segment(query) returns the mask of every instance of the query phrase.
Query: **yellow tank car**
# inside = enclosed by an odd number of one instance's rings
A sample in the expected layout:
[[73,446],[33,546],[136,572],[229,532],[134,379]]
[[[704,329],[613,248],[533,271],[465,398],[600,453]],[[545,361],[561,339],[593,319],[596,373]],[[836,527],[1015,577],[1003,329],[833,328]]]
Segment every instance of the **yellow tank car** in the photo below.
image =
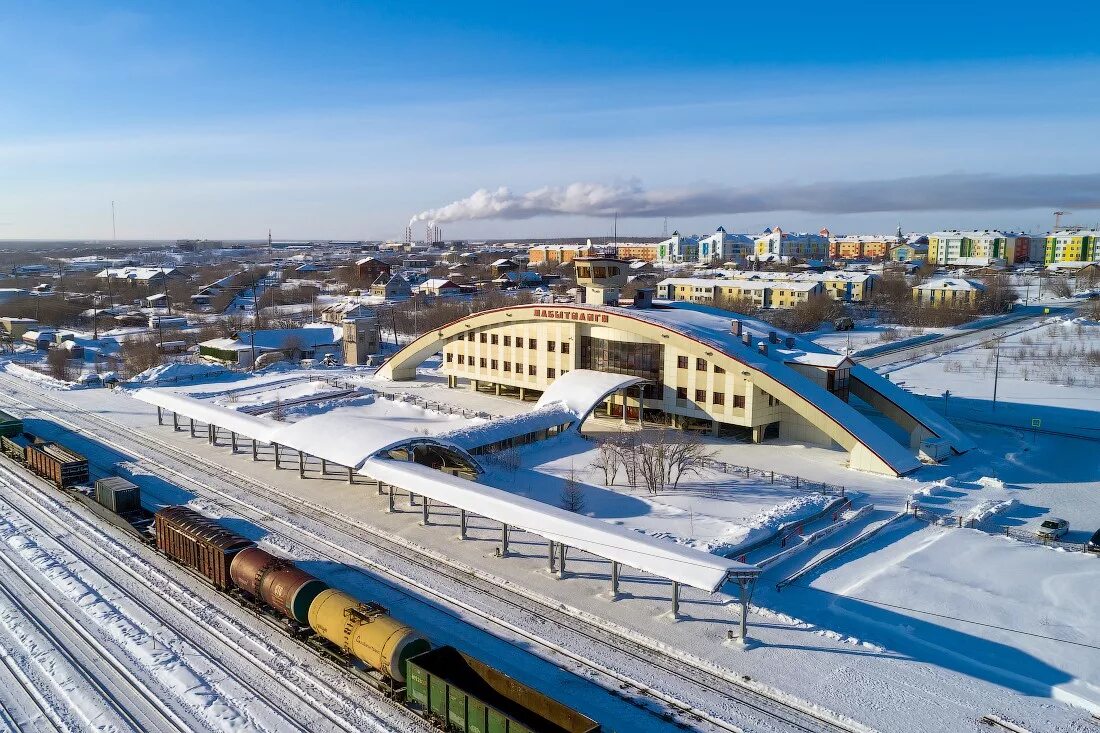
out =
[[314,631],[349,655],[362,661],[372,668],[400,683],[406,681],[406,660],[430,649],[430,643],[414,629],[391,618],[387,609],[375,603],[364,603],[338,590],[329,589],[320,593],[311,603],[308,613],[308,623]]

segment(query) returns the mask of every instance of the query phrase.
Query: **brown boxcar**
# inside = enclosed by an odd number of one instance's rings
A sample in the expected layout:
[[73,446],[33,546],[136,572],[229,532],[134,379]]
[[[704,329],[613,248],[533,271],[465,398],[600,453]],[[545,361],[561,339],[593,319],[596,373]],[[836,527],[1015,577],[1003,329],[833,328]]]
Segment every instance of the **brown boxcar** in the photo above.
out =
[[59,487],[67,487],[87,483],[89,479],[89,468],[87,458],[56,443],[45,441],[35,441],[26,447],[25,458],[28,468],[35,473],[51,481]]
[[444,646],[408,659],[407,697],[443,724],[444,728],[470,733],[595,733],[602,728],[596,721],[450,646]]
[[292,561],[274,556],[256,546],[240,551],[233,559],[230,568],[231,577],[236,586],[248,595],[261,600],[281,614],[302,624],[307,624],[309,608],[315,598],[329,587],[324,582],[297,567]]
[[182,506],[166,507],[157,512],[154,517],[157,546],[161,551],[209,579],[217,588],[225,590],[234,586],[229,572],[231,563],[238,552],[252,546],[253,542],[230,531],[215,521]]

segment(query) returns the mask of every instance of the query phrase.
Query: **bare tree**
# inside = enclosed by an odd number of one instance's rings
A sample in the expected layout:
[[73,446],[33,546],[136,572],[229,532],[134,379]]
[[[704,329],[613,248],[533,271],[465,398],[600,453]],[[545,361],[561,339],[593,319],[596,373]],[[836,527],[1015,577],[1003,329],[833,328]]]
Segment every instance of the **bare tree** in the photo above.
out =
[[564,482],[560,499],[560,506],[567,511],[575,513],[580,513],[584,511],[585,505],[585,499],[583,489],[576,480],[572,466]]
[[286,419],[286,411],[281,396],[277,394],[276,399],[271,414],[272,419],[279,422],[284,422]]
[[69,354],[64,348],[53,348],[48,351],[46,361],[49,374],[56,379],[62,381],[71,381],[70,377],[72,369],[70,365]]
[[715,451],[707,446],[697,433],[680,432],[676,434],[675,438],[667,443],[666,457],[667,467],[666,477],[673,490],[677,489],[681,478],[685,475],[693,474],[698,475],[707,460],[712,459],[715,455]]
[[161,365],[164,363],[164,356],[158,347],[156,336],[149,335],[144,337],[132,338],[121,343],[119,353],[127,376],[132,376]]
[[665,431],[661,430],[650,436],[643,443],[639,444],[636,452],[637,456],[637,469],[638,477],[649,493],[655,495],[661,492],[666,486],[667,445]]
[[1047,284],[1049,291],[1058,297],[1065,298],[1073,297],[1074,290],[1067,277],[1060,275],[1049,277]]
[[591,466],[602,471],[604,476],[604,485],[609,486],[614,484],[620,467],[622,463],[619,451],[614,443],[607,439],[600,439],[597,443],[597,452]]
[[635,436],[631,433],[624,433],[612,444],[619,458],[619,462],[624,469],[629,486],[633,489],[637,488],[638,484],[639,453]]

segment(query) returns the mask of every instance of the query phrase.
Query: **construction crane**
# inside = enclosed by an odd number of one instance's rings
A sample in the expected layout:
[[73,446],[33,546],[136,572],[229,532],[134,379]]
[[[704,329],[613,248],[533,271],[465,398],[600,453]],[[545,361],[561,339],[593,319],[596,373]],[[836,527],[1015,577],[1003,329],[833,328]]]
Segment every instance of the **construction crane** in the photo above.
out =
[[1062,216],[1072,214],[1072,212],[1066,211],[1054,211],[1055,220],[1054,225],[1054,230],[1056,231],[1062,227],[1061,220]]

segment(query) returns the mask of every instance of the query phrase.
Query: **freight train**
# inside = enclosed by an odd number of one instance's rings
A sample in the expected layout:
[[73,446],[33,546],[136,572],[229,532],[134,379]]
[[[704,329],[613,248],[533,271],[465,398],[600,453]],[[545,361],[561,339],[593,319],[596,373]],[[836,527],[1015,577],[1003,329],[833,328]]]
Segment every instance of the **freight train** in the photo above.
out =
[[[523,684],[479,660],[450,646],[433,647],[422,633],[394,619],[381,604],[363,601],[329,586],[289,560],[275,556],[217,522],[181,505],[161,509],[153,515],[152,541],[161,553],[209,581],[214,587],[286,629],[295,639],[366,677],[380,689],[445,729],[476,733],[599,733],[600,724],[575,710]],[[22,421],[0,412],[0,447],[8,456],[72,494],[72,486],[89,482],[87,459],[62,445],[24,432]],[[99,503],[117,510],[137,500],[137,486],[114,479],[128,486],[109,486],[101,479],[103,491],[112,501]],[[119,517],[96,506],[101,515],[129,528],[142,522],[133,510]]]
[[289,560],[272,555],[219,523],[182,506],[163,508],[154,515],[155,545],[166,555],[204,577],[218,589],[275,613],[286,623],[294,636],[321,643],[323,651],[345,662],[360,663],[376,673],[395,697],[401,698],[447,729],[483,733],[592,733],[601,730],[597,722],[451,647],[432,648],[427,639],[413,628],[392,618],[386,608],[374,602],[363,602],[324,583]]

